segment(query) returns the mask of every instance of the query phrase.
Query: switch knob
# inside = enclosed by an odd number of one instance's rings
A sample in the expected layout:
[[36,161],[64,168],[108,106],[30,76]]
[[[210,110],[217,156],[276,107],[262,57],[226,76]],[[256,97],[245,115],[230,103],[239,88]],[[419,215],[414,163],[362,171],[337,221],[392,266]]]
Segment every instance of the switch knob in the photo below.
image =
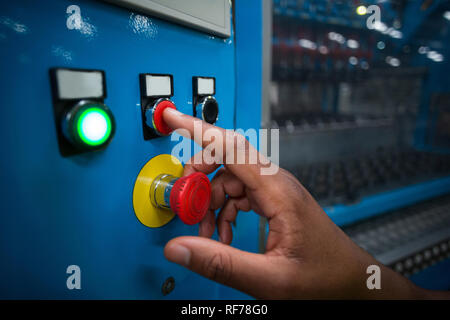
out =
[[206,175],[200,172],[197,172],[184,177],[178,178],[168,174],[162,174],[155,178],[150,188],[150,199],[152,204],[159,208],[171,209],[185,224],[192,225],[201,221],[204,217],[210,205],[211,189],[210,181]]
[[99,102],[86,100],[82,100],[69,109],[63,116],[61,125],[63,134],[65,137],[71,144],[79,149],[97,149],[103,147],[111,141],[115,131],[115,121],[112,113],[107,106]]
[[169,127],[163,119],[163,111],[167,108],[171,108],[176,109],[175,104],[169,99],[163,98],[157,100],[154,104],[148,107],[145,112],[146,124],[149,127],[154,130],[157,134],[161,136],[165,136],[171,134],[173,130]]
[[199,102],[196,107],[196,116],[201,119],[207,122],[207,123],[214,124],[217,122],[218,118],[219,108],[217,100],[215,98],[211,96],[207,96],[207,97],[202,98]]

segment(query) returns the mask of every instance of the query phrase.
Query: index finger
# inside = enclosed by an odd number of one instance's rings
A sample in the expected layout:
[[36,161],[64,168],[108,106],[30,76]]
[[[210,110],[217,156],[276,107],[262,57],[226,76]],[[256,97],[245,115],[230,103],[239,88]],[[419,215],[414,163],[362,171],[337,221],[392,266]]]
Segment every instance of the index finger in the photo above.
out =
[[[259,186],[261,182],[261,178],[260,173],[261,165],[259,160],[260,156],[258,152],[243,136],[238,134],[231,130],[227,130],[207,123],[197,118],[184,114],[172,108],[166,108],[163,113],[163,117],[168,126],[175,130],[180,129],[186,130],[189,134],[188,138],[192,139],[203,148],[213,149],[217,157],[221,159],[221,163],[206,164],[203,160],[197,164],[194,162],[186,165],[185,170],[189,171],[192,169],[206,173],[211,173],[223,163],[234,174],[243,181],[246,186],[251,188],[255,188]],[[247,159],[249,159],[252,152],[256,154],[256,163],[248,163]],[[245,163],[237,163],[236,159],[239,156],[245,157]],[[178,132],[186,138],[186,133],[182,130]]]

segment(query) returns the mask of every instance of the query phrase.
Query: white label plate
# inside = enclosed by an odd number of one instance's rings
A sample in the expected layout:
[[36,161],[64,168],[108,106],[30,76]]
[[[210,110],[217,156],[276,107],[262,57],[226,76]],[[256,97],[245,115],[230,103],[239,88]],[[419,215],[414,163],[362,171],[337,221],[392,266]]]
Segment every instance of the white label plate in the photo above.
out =
[[166,76],[160,75],[162,76],[154,75],[146,75],[145,79],[146,83],[146,95],[150,97],[153,96],[171,96],[172,94],[171,76]]
[[62,99],[70,99],[93,98],[101,98],[104,96],[103,79],[103,73],[99,71],[78,71],[74,70],[58,69],[56,72],[56,76],[59,98]]

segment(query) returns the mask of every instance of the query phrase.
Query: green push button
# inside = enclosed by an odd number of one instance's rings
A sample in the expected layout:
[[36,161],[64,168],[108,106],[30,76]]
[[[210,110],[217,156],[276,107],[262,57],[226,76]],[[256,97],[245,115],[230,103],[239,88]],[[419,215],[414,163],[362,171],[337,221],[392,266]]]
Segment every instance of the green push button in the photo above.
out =
[[63,120],[63,132],[67,139],[76,147],[84,149],[93,149],[100,148],[108,143],[112,139],[115,129],[115,123],[114,118],[110,110],[103,104],[97,102],[87,101],[81,101],[68,111]]

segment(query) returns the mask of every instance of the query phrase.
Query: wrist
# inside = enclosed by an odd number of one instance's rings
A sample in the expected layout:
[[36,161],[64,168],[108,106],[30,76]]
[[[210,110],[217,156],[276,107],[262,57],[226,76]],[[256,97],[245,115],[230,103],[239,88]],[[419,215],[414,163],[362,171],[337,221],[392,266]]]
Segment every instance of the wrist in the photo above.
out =
[[356,247],[352,255],[351,259],[347,259],[352,263],[345,268],[348,270],[347,277],[348,291],[351,299],[425,299],[430,298],[428,291],[418,287],[408,279],[379,262],[365,251],[358,247]]
[[[381,285],[380,289],[368,289],[366,285],[366,291],[364,299],[380,299],[405,300],[428,299],[427,291],[417,286],[407,278],[397,273],[391,269],[377,262],[377,264],[380,268]],[[366,279],[370,276],[368,273]]]

